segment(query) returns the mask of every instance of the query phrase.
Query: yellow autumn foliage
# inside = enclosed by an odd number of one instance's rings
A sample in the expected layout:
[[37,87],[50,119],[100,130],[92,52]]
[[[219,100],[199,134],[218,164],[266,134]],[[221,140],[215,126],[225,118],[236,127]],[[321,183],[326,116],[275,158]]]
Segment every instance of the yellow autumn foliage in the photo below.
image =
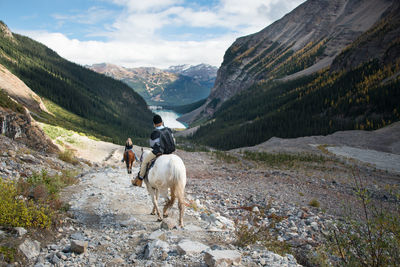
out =
[[49,228],[51,224],[52,211],[47,207],[41,204],[35,203],[31,200],[26,200],[22,197],[18,195],[16,186],[15,182],[7,180],[0,179],[0,225],[10,227],[23,227],[30,228],[28,227],[43,228]]

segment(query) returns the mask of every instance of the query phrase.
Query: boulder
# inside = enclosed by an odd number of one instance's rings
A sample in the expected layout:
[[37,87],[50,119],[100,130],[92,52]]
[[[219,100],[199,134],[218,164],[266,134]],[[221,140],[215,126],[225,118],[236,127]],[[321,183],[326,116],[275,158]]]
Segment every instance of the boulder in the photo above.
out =
[[16,232],[18,237],[20,237],[24,236],[27,232],[27,230],[25,228],[21,227],[16,227],[14,228]]
[[158,240],[166,241],[166,235],[164,231],[160,229],[155,231],[150,234],[149,239],[153,240],[160,239]]
[[162,220],[160,228],[162,229],[170,230],[177,226],[176,221],[170,218],[166,218]]
[[33,240],[26,239],[23,243],[19,245],[19,249],[25,257],[29,260],[30,260],[39,256],[40,252],[40,242],[36,241],[37,240],[31,241]]
[[71,252],[79,253],[85,253],[87,249],[88,245],[88,243],[87,241],[75,240],[71,240],[71,244],[70,248]]
[[156,239],[146,245],[145,250],[144,256],[147,260],[148,259],[152,258],[156,251],[160,250],[168,252],[170,248],[169,244],[166,242]]
[[209,247],[208,246],[196,241],[193,241],[185,239],[178,243],[177,248],[178,253],[182,255],[193,255],[198,254],[205,250],[209,249]]
[[241,261],[241,255],[238,251],[234,250],[214,250],[212,251],[208,251],[205,253],[204,260],[208,266],[212,267],[216,266],[225,265],[239,265]]

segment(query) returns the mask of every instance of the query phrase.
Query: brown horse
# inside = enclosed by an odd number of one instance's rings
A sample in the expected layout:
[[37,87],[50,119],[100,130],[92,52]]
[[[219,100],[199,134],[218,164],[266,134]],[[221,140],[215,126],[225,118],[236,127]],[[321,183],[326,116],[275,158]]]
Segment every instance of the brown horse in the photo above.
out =
[[127,170],[128,174],[131,174],[132,172],[132,168],[133,164],[135,161],[135,153],[131,150],[126,150],[128,151],[124,152],[124,160],[126,163]]

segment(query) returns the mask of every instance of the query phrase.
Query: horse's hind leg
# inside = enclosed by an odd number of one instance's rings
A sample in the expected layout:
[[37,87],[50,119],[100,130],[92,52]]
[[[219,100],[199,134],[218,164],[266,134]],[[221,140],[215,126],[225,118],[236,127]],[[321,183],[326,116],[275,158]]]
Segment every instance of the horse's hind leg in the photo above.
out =
[[153,209],[152,214],[156,213],[158,217],[158,221],[162,221],[161,213],[160,213],[158,205],[158,195],[159,193],[157,189],[156,188],[153,192],[152,197],[153,205]]
[[179,223],[180,227],[181,227],[185,226],[183,224],[183,217],[185,205],[184,198],[183,196],[179,196],[178,199],[179,215]]
[[171,199],[168,199],[168,200],[164,207],[163,212],[163,217],[168,217],[168,209],[170,209],[173,205],[175,201],[175,193],[173,189],[171,187]]
[[129,162],[128,171],[129,174],[133,173],[132,172],[132,162]]

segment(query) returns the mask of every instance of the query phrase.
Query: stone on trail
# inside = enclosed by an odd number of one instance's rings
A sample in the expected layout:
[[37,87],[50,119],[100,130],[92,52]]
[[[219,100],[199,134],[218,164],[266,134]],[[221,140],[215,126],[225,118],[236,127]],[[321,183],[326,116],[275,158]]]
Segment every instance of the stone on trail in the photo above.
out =
[[198,226],[191,224],[187,225],[184,228],[185,231],[190,232],[199,232],[204,231],[204,229]]
[[207,265],[211,267],[223,265],[231,265],[231,264],[235,265],[239,265],[241,261],[241,255],[238,251],[234,250],[214,250],[212,251],[207,251],[205,254],[204,259]]
[[16,227],[14,228],[16,232],[18,237],[20,237],[24,236],[27,232],[27,230],[25,228],[21,227]]
[[162,220],[160,228],[162,229],[170,230],[177,226],[176,221],[171,218],[166,218]]
[[19,249],[26,258],[28,258],[28,260],[32,259],[36,257],[40,254],[40,242],[36,241],[37,240],[32,241],[28,239],[26,239],[21,245],[20,243]]
[[205,250],[209,249],[209,246],[208,246],[196,241],[193,241],[185,239],[178,243],[177,248],[178,253],[182,255],[193,255],[198,254]]
[[153,232],[152,232],[148,238],[152,240],[158,239],[164,241],[166,241],[166,236],[165,232],[160,229],[158,230],[157,230]]
[[170,248],[169,244],[166,242],[156,239],[146,245],[144,255],[145,258],[148,259],[152,258],[156,250],[160,250],[168,252]]
[[79,253],[85,253],[87,249],[88,245],[88,243],[87,241],[75,240],[71,240],[71,244],[70,248],[71,252]]

